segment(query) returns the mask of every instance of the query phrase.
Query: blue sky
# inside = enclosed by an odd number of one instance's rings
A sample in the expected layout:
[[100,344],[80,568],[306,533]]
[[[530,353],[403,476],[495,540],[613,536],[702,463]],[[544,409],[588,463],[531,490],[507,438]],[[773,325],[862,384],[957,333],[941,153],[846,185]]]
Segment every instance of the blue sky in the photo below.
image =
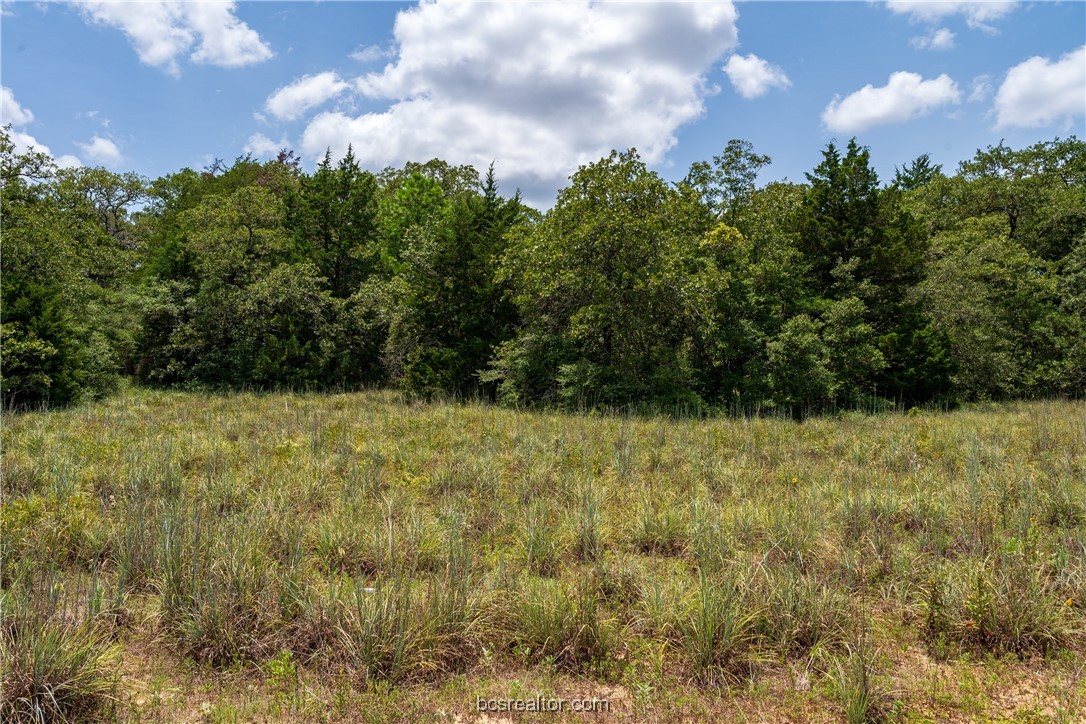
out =
[[265,158],[284,145],[299,152],[309,167],[328,146],[338,156],[351,142],[362,162],[373,169],[436,157],[482,167],[494,159],[504,189],[522,188],[530,201],[546,207],[572,171],[614,149],[635,146],[660,174],[677,181],[694,160],[709,159],[732,138],[744,138],[774,159],[762,178],[802,180],[828,142],[855,137],[869,147],[881,176],[925,151],[948,168],[1001,138],[1016,147],[1071,134],[1086,135],[1086,2],[839,2],[567,3],[563,4],[332,2],[147,2],[3,2],[0,114],[19,142],[45,148],[63,164],[100,165],[154,177],[188,166],[200,169],[215,157],[231,160],[246,151]]

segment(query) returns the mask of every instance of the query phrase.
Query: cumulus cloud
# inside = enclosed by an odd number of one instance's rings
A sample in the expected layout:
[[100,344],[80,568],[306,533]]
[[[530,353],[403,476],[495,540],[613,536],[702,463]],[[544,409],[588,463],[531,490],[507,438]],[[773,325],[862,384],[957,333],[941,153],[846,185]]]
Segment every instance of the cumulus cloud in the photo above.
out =
[[281,150],[289,145],[285,138],[279,142],[273,141],[266,136],[260,133],[255,133],[250,136],[244,148],[244,153],[250,153],[259,158],[269,158],[277,155]]
[[869,84],[844,98],[835,97],[822,113],[822,120],[829,130],[849,133],[858,132],[880,125],[904,122],[946,104],[960,102],[961,94],[955,82],[945,74],[930,80],[925,80],[917,73],[900,71],[892,74],[886,86],[876,88]]
[[277,90],[269,96],[265,104],[265,109],[279,119],[291,121],[302,117],[308,111],[339,95],[350,87],[347,83],[341,80],[336,73],[330,71],[303,77]]
[[58,166],[67,168],[82,166],[81,162],[76,156],[68,155],[54,156],[49,147],[41,143],[33,136],[20,127],[33,122],[35,116],[29,109],[22,106],[16,99],[12,90],[5,86],[0,86],[0,125],[6,128],[16,154],[22,154],[32,149],[37,152],[43,153],[51,157]]
[[221,0],[204,0],[200,2],[186,2],[182,0],[145,0],[141,2],[117,2],[110,0],[72,0],[87,18],[95,22],[120,29],[127,35],[142,62],[165,70],[176,77],[181,73],[177,58],[196,46],[189,57],[192,62],[227,67],[238,67],[265,61],[273,55],[270,48],[253,29],[235,16],[236,2]]
[[1000,19],[1015,9],[1019,0],[888,0],[887,7],[894,13],[907,15],[913,20],[932,23],[938,23],[951,16],[959,15],[964,16],[969,27],[991,31],[993,27],[990,22]]
[[82,161],[76,156],[69,154],[65,154],[54,158],[54,161],[59,168],[79,168],[83,166]]
[[1073,118],[1086,114],[1086,45],[1080,48],[1065,54],[1057,61],[1034,56],[1011,68],[996,93],[995,106],[997,129],[1013,126],[1034,127],[1059,122],[1070,123]]
[[34,118],[33,113],[23,107],[17,102],[11,89],[5,86],[0,86],[0,125],[5,125],[9,124],[18,125],[24,125],[32,122]]
[[66,154],[59,156],[54,156],[49,147],[39,142],[31,135],[23,131],[12,129],[9,133],[16,154],[22,154],[32,149],[37,152],[43,153],[53,158],[56,165],[62,168],[77,168],[84,164],[74,155]]
[[772,88],[788,88],[791,83],[784,71],[780,68],[753,54],[742,56],[735,54],[730,57],[724,67],[724,71],[727,75],[736,91],[745,98],[753,98],[763,95]]
[[112,166],[118,165],[123,160],[123,156],[120,150],[115,143],[111,140],[95,135],[89,143],[76,143],[86,157],[91,160],[99,163],[103,165]]
[[311,120],[301,139],[303,153],[318,158],[328,146],[339,156],[351,142],[358,159],[373,167],[437,157],[482,168],[495,159],[502,178],[525,189],[526,194],[549,195],[577,165],[595,161],[613,148],[637,147],[647,162],[658,163],[675,142],[676,129],[704,113],[704,97],[711,92],[703,74],[736,42],[736,11],[731,3],[467,3],[436,0],[399,13],[394,26],[397,55],[382,71],[369,73],[354,81],[357,91],[371,100],[389,100],[388,109],[355,116],[328,111]]
[[955,34],[947,28],[943,27],[934,30],[928,35],[913,37],[910,42],[913,46],[922,50],[948,50],[953,48],[955,44]]

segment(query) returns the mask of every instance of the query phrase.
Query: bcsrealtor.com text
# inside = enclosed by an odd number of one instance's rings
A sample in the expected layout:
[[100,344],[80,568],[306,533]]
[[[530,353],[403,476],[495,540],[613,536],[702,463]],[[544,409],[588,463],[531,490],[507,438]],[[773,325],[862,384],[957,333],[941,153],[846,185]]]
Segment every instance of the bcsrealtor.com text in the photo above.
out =
[[532,699],[485,699],[477,697],[476,706],[477,712],[543,712],[610,713],[611,708],[609,700],[599,698],[569,699],[539,696]]

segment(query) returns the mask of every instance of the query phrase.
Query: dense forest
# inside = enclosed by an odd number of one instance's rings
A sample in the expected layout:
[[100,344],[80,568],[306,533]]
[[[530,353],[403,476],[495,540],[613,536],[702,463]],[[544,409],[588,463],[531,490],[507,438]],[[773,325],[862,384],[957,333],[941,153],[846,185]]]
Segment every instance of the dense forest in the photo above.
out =
[[225,389],[334,389],[390,384],[416,394],[480,397],[520,405],[782,410],[800,414],[835,408],[935,404],[1041,396],[1081,396],[1086,390],[1086,144],[1071,136],[1016,150],[1001,145],[980,151],[950,176],[924,156],[903,164],[889,182],[879,181],[865,146],[830,144],[804,182],[756,183],[771,160],[737,139],[674,185],[647,168],[633,149],[579,168],[545,214],[502,192],[494,173],[434,160],[371,174],[349,153],[338,162],[329,154],[308,174],[291,151],[265,163],[248,156],[197,171],[187,168],[152,181],[99,168],[58,169],[45,154],[17,151],[6,131],[2,136],[2,390],[6,408],[53,406],[111,393],[126,376],[146,385]]

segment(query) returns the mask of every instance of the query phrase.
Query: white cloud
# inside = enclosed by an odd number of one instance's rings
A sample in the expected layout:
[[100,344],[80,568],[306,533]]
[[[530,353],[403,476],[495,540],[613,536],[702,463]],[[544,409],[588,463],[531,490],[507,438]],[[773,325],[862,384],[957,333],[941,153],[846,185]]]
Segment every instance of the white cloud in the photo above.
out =
[[742,56],[735,54],[729,58],[723,69],[729,78],[733,86],[740,95],[749,99],[763,95],[772,88],[788,88],[791,83],[784,71],[779,67],[771,64],[753,54]]
[[945,74],[930,80],[923,80],[920,75],[912,72],[899,71],[892,74],[886,86],[876,88],[869,84],[844,98],[835,97],[822,113],[822,120],[830,130],[849,133],[862,131],[878,125],[900,123],[949,103],[960,103],[961,94],[955,82]]
[[968,98],[968,102],[982,102],[986,100],[991,96],[992,92],[991,78],[986,74],[973,78],[970,94]]
[[230,68],[254,64],[269,59],[273,54],[269,46],[263,42],[258,33],[250,28],[233,14],[237,4],[233,2],[185,2],[184,6],[190,24],[200,38],[200,43],[191,57],[192,62]]
[[933,23],[941,22],[950,16],[963,15],[970,28],[992,31],[991,22],[999,19],[1011,12],[1019,4],[1018,0],[888,0],[887,6],[893,13],[909,15],[912,20]]
[[369,73],[354,83],[365,97],[392,101],[387,110],[353,117],[340,112],[326,112],[311,120],[300,142],[305,155],[318,158],[328,146],[339,156],[351,142],[358,159],[372,167],[438,157],[483,168],[495,159],[504,182],[524,187],[527,196],[550,197],[557,185],[580,164],[595,161],[613,148],[637,147],[648,164],[660,162],[676,140],[676,129],[704,113],[703,98],[710,92],[703,75],[736,41],[736,10],[731,3],[496,3],[468,3],[437,0],[398,13],[394,29],[398,57],[380,72]]
[[1035,55],[1010,69],[996,94],[995,107],[998,129],[1011,126],[1034,127],[1061,121],[1068,123],[1075,117],[1086,114],[1086,46],[1065,54],[1056,62]]
[[237,67],[265,61],[274,54],[258,34],[235,16],[236,2],[220,0],[204,0],[200,2],[185,2],[181,0],[147,0],[140,2],[117,2],[109,0],[71,0],[90,20],[122,30],[128,36],[142,63],[163,68],[175,77],[180,74],[178,57],[197,45],[190,58],[193,62],[224,67]]
[[123,156],[115,143],[108,139],[94,135],[90,143],[75,143],[82,150],[86,157],[92,161],[109,166],[114,166],[119,164],[123,160]]
[[52,157],[57,166],[64,168],[75,168],[84,165],[77,157],[67,154],[55,157],[48,146],[40,143],[30,134],[13,128],[9,132],[9,136],[12,142],[16,154],[22,154],[33,148],[34,151],[42,153]]
[[255,133],[250,136],[243,150],[246,153],[250,153],[259,158],[269,158],[275,156],[283,149],[289,145],[285,138],[279,142],[274,141],[260,133]]
[[0,86],[0,125],[5,125],[9,124],[18,125],[24,125],[33,121],[34,117],[32,112],[24,108],[17,102],[11,89],[5,86]]
[[918,36],[911,39],[910,43],[915,47],[922,50],[948,50],[953,48],[955,44],[955,34],[947,28],[943,27],[933,30],[930,34],[922,36]]
[[52,158],[57,165],[65,168],[78,167],[83,165],[79,159],[71,155],[63,155],[59,157],[54,157],[49,147],[37,141],[35,137],[25,131],[16,127],[31,123],[34,119],[34,115],[28,108],[22,107],[15,98],[13,91],[5,86],[0,86],[0,126],[5,127],[8,133],[16,154],[22,154],[33,148],[36,152],[44,153]]
[[74,155],[66,154],[54,159],[54,160],[58,167],[63,168],[78,168],[83,166],[82,161]]
[[376,45],[371,45],[364,48],[361,48],[351,53],[349,57],[359,62],[368,63],[374,62],[382,59],[394,56],[395,52],[391,50],[384,49]]
[[280,119],[292,121],[302,117],[308,111],[335,97],[351,87],[331,71],[303,77],[277,90],[269,96],[265,104],[265,109],[274,116]]

